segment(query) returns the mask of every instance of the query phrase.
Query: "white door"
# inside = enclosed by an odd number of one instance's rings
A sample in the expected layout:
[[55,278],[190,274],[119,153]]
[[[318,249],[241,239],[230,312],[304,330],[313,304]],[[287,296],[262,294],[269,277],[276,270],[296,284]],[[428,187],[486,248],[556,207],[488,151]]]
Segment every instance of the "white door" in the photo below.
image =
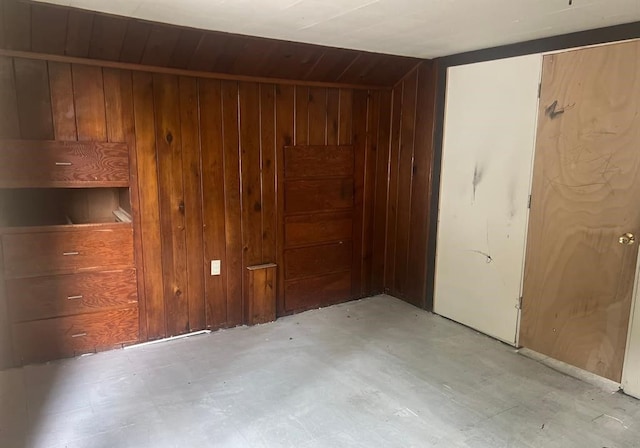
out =
[[542,55],[525,56],[448,68],[438,227],[434,305],[435,312],[513,345],[517,344],[517,331],[528,214],[528,207],[538,105],[538,88],[541,76]]

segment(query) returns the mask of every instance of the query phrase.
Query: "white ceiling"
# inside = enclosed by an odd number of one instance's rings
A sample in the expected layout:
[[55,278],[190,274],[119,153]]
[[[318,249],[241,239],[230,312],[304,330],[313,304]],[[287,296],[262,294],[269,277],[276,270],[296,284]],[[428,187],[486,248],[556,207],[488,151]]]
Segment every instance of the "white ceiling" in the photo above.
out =
[[640,0],[573,0],[571,7],[568,0],[39,0],[43,2],[87,9],[137,18],[198,28],[377,52],[429,58],[589,29],[636,21],[640,21]]

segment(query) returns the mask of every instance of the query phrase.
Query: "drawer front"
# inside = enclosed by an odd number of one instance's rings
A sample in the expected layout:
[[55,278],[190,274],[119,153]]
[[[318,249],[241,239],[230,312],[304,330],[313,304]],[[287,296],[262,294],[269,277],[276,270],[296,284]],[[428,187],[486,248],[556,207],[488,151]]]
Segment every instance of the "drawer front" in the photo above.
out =
[[5,275],[6,278],[14,278],[63,273],[73,273],[98,267],[121,266],[133,266],[133,233],[131,225],[123,225],[122,228],[33,233],[5,234],[2,238]]
[[125,270],[85,273],[43,277],[12,279],[6,280],[7,301],[12,322],[17,322],[65,316],[126,307],[137,303],[136,270]]
[[115,347],[121,344],[135,342],[138,338],[138,307],[74,316],[65,317],[13,324],[13,334],[14,352],[17,364],[25,364],[46,361],[64,357],[69,357]]
[[1,141],[0,146],[0,187],[59,187],[90,186],[129,186],[129,156],[127,143],[82,142],[31,141]]

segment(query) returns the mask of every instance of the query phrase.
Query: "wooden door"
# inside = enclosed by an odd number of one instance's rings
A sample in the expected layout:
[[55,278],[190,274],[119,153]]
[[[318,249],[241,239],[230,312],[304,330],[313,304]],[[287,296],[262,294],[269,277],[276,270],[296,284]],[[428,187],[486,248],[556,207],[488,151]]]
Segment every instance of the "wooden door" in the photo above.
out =
[[616,381],[620,381],[628,327],[638,245],[621,244],[618,239],[627,232],[640,236],[640,131],[640,42],[631,42],[546,56],[544,60],[525,273],[522,318],[520,342],[523,346]]
[[281,171],[279,177],[280,220],[283,227],[282,256],[279,285],[281,301],[278,305],[278,313],[282,314],[329,305],[349,299],[352,295],[352,266],[354,233],[357,237],[359,229],[354,228],[354,216],[355,192],[354,188],[355,156],[354,146],[293,146],[283,148]]
[[512,345],[516,343],[528,214],[528,197],[530,192],[539,83],[542,55],[529,55],[448,68],[438,232],[434,300],[434,311]]

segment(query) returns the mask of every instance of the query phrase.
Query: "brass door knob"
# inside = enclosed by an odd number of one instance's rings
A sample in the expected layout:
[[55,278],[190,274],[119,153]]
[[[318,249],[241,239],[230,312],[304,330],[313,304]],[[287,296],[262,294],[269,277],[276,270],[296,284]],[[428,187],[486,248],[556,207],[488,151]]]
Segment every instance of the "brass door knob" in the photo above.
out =
[[627,245],[633,245],[635,242],[635,238],[634,234],[630,233],[627,232],[620,236],[618,240],[620,244]]

